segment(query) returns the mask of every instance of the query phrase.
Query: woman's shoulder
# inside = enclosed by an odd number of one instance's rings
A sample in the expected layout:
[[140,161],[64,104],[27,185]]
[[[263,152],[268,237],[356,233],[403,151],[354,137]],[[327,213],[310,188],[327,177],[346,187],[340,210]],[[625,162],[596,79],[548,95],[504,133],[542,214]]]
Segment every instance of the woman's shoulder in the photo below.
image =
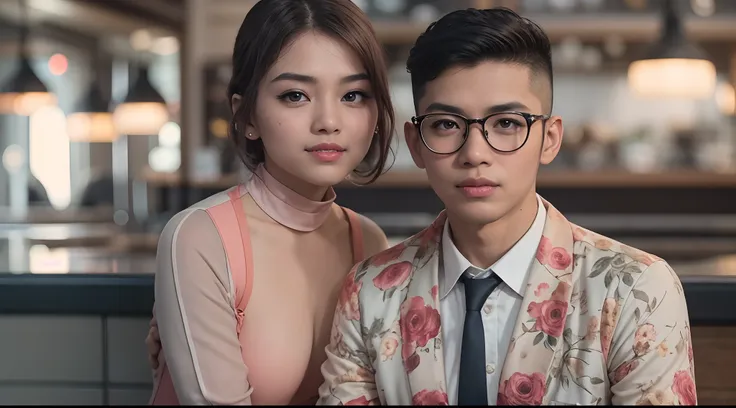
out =
[[159,237],[156,256],[157,260],[156,277],[157,291],[191,291],[196,287],[219,288],[229,295],[232,291],[228,258],[225,243],[215,221],[218,216],[211,211],[221,204],[226,204],[229,199],[227,193],[218,193],[176,213],[166,224]]
[[364,241],[364,257],[369,257],[388,248],[388,240],[386,234],[376,222],[364,215],[356,213],[360,222],[360,228],[361,228]]
[[231,199],[228,195],[229,189],[214,194],[176,213],[166,224],[163,229],[159,239],[159,249],[163,246],[171,247],[174,246],[184,246],[188,249],[194,249],[202,245],[211,245],[213,242],[221,245],[217,228],[214,221],[211,216],[210,211],[220,205],[227,203]]

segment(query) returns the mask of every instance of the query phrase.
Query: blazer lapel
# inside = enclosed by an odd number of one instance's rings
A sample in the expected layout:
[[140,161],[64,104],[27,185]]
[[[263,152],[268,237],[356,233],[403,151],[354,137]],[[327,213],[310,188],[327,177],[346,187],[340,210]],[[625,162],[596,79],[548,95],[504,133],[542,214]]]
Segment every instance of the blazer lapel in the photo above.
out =
[[501,375],[499,387],[498,405],[540,405],[546,402],[545,396],[555,356],[562,350],[564,329],[568,315],[571,311],[569,305],[571,297],[574,265],[573,252],[573,237],[569,222],[553,207],[546,200],[542,200],[547,212],[543,235],[530,271],[521,307],[515,324],[511,341]]
[[416,254],[413,260],[413,269],[406,295],[401,304],[399,322],[402,347],[401,351],[404,368],[407,374],[413,405],[425,405],[448,404],[444,367],[442,332],[439,311],[438,278],[440,251],[440,243],[445,217],[444,210],[429,227],[415,236],[407,245],[417,247]]

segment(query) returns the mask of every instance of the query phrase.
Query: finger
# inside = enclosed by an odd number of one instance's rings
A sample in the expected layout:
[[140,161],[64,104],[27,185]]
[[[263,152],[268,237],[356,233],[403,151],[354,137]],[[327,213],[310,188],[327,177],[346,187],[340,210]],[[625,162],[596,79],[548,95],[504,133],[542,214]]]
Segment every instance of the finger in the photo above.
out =
[[159,364],[157,359],[151,355],[149,353],[148,357],[149,363],[153,370],[155,370],[157,369]]
[[152,338],[152,336],[148,336],[146,340],[147,352],[148,350],[149,355],[154,356],[152,357],[157,357],[160,347],[157,341]]
[[147,356],[150,366],[155,370],[158,366],[158,349],[155,345],[155,344],[150,343],[147,338],[146,344],[147,348]]
[[146,340],[146,344],[150,346],[151,345],[158,348],[157,343],[160,343],[160,338],[159,333],[156,327],[151,327],[147,335]]

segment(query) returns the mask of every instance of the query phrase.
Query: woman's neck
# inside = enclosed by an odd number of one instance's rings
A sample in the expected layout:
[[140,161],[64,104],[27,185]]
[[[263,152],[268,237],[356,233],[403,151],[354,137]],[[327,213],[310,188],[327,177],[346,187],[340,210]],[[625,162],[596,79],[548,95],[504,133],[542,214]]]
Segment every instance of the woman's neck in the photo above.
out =
[[322,186],[313,185],[288,173],[277,166],[268,164],[268,159],[263,165],[267,173],[277,181],[284,186],[295,192],[301,196],[315,202],[323,201],[330,188]]
[[[319,193],[315,188],[311,190],[312,194],[298,192],[298,190],[289,186],[277,178],[262,164],[255,169],[251,178],[246,184],[246,189],[250,194],[256,204],[273,220],[291,229],[304,232],[314,231],[322,225],[327,218],[335,198],[335,192],[331,187],[323,188]],[[301,192],[309,189],[302,187]]]

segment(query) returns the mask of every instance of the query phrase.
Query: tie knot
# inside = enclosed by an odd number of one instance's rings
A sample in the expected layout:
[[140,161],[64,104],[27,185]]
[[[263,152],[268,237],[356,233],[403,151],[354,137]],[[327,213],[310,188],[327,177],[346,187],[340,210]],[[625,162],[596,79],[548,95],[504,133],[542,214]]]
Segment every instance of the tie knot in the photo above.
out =
[[489,277],[481,279],[473,279],[465,274],[461,275],[461,280],[463,283],[465,288],[466,308],[467,311],[479,311],[492,291],[503,281],[494,273]]

